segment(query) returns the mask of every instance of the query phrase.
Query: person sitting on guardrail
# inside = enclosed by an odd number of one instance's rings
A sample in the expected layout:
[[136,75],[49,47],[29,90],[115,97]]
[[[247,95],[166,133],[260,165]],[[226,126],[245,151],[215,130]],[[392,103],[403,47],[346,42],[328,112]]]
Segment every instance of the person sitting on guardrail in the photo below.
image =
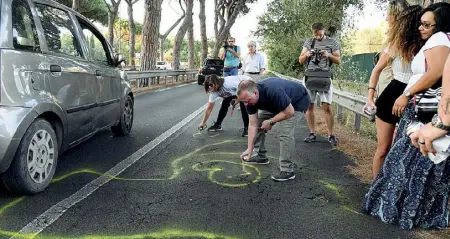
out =
[[[231,105],[234,107],[236,96],[237,87],[242,80],[247,80],[251,79],[250,77],[245,75],[241,75],[222,77],[212,74],[207,77],[204,83],[205,91],[209,96],[209,101],[202,121],[199,126],[200,130],[204,128],[209,117],[214,107],[216,101],[221,97],[223,100],[219,112],[218,117],[214,124],[206,130],[210,132],[222,131],[222,123],[227,114],[229,106]],[[248,127],[249,121],[248,114],[243,103],[239,102],[241,109],[241,113],[244,125],[242,137],[246,137],[248,134]]]
[[314,23],[312,26],[313,38],[308,39],[304,42],[303,49],[299,58],[299,63],[302,64],[306,62],[306,69],[304,83],[308,91],[310,98],[310,105],[306,115],[308,125],[310,132],[309,136],[305,138],[305,142],[310,143],[316,141],[315,121],[314,110],[314,104],[316,100],[316,96],[319,95],[325,114],[325,119],[327,127],[328,139],[332,146],[337,146],[338,142],[336,138],[333,134],[333,126],[334,120],[331,106],[332,102],[333,88],[331,80],[332,80],[332,64],[340,64],[341,60],[340,51],[340,45],[336,39],[326,36],[323,24],[321,23]]
[[243,162],[247,164],[268,164],[269,160],[266,154],[265,141],[266,132],[272,129],[275,124],[279,123],[279,132],[280,148],[279,159],[280,173],[272,176],[272,179],[276,181],[284,181],[291,180],[295,178],[293,161],[295,152],[295,137],[294,139],[295,128],[303,116],[309,105],[309,97],[307,91],[303,85],[297,82],[275,77],[272,77],[257,83],[252,80],[245,80],[240,83],[237,90],[238,100],[245,103],[246,105],[250,120],[249,124],[248,147],[246,151],[242,153],[240,157]]
[[[413,145],[408,134],[408,129],[419,121],[424,124],[431,122],[437,126],[442,121],[432,108],[438,112],[437,107],[431,99],[438,99],[439,83],[441,83],[444,70],[444,64],[450,52],[450,3],[440,2],[431,5],[424,10],[418,28],[422,39],[426,41],[424,45],[415,56],[411,65],[413,73],[405,90],[405,97],[396,100],[393,109],[393,113],[401,117],[394,143],[386,157],[384,162],[363,201],[362,206],[362,211],[373,216],[380,218],[383,222],[397,224],[402,228],[408,230],[418,227],[429,229],[446,229],[449,225],[449,213],[450,159],[448,158],[439,163],[435,163],[432,159],[421,154],[420,150]],[[427,101],[425,105],[421,104],[421,100],[417,101],[418,97],[423,98],[423,92],[431,92],[426,96]],[[401,106],[406,102],[406,107]],[[420,144],[426,143],[420,140]]]
[[[422,7],[417,5],[409,7],[402,11],[397,2],[390,6],[387,19],[390,29],[388,32],[388,47],[384,50],[371,75],[368,90],[368,97],[366,105],[364,107],[364,112],[371,117],[376,117],[377,139],[377,148],[373,158],[372,175],[374,180],[392,144],[394,135],[395,127],[400,118],[392,113],[394,103],[398,98],[405,97],[403,93],[413,73],[411,67],[411,62],[415,54],[419,51],[423,44],[423,41],[417,33],[418,25],[421,15]],[[376,88],[381,72],[390,62],[392,66],[393,79],[379,96],[374,104],[375,94],[377,90]]]

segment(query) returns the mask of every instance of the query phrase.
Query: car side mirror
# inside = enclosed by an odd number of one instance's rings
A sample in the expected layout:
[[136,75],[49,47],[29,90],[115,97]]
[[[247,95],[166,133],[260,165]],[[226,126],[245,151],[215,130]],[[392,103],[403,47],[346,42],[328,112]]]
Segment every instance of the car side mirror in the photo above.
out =
[[120,54],[115,54],[114,59],[116,67],[117,66],[118,66],[122,63],[126,64],[126,60],[124,56]]

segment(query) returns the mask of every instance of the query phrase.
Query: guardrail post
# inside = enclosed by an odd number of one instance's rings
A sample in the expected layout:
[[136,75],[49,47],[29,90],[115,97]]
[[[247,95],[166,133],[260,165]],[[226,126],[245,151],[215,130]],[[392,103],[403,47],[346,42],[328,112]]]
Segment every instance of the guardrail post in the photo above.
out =
[[355,129],[358,133],[360,131],[361,123],[361,115],[356,113],[355,114],[355,121],[354,123]]
[[340,122],[342,122],[343,118],[343,107],[341,105],[337,105],[337,120]]

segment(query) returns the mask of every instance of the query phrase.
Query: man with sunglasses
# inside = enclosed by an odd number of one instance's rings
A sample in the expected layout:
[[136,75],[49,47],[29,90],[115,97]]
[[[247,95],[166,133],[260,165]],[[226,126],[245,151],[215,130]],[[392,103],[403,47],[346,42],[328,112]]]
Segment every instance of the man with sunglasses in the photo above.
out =
[[220,58],[225,61],[224,62],[224,66],[223,75],[225,77],[227,76],[238,75],[238,68],[240,61],[240,47],[236,45],[234,45],[235,43],[235,38],[231,37],[229,37],[227,41],[226,47],[224,51],[222,53]]

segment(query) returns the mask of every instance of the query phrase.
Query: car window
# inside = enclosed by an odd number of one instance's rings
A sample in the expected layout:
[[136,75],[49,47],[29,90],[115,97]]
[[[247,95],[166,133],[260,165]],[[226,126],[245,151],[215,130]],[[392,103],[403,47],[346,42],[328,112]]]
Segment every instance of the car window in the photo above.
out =
[[106,47],[104,39],[101,40],[98,36],[99,33],[95,34],[97,31],[95,30],[90,26],[85,23],[84,24],[84,20],[77,18],[80,25],[83,30],[83,33],[88,44],[88,50],[92,60],[101,62],[108,63],[108,54],[104,47]]
[[206,65],[210,65],[219,66],[223,64],[222,61],[218,60],[208,60],[206,63]]
[[81,48],[75,33],[76,32],[73,23],[69,17],[68,13],[62,10],[52,7],[46,5],[36,4],[36,8],[43,27],[49,51],[55,53],[63,54],[78,57],[82,57]]
[[12,22],[13,44],[14,48],[18,49],[34,51],[40,51],[39,44],[38,36],[36,28],[35,23],[32,16],[31,10],[28,4],[25,0],[12,0],[12,8],[15,11],[12,11]]

